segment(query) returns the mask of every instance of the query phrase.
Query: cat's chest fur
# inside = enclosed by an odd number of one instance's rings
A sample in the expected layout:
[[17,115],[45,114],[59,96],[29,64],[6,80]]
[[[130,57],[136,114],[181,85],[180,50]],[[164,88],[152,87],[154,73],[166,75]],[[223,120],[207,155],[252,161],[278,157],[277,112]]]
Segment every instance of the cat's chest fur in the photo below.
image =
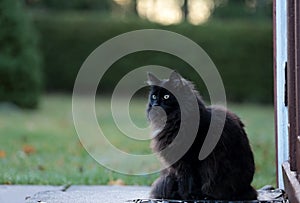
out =
[[[190,139],[189,133],[188,123],[194,122],[192,119],[190,120],[181,121],[180,110],[168,117],[166,122],[164,128],[153,129],[154,135],[151,143],[151,147],[153,151],[158,152],[162,151],[169,145],[170,145],[175,138],[178,134],[178,133],[181,128],[181,133],[186,139]],[[210,117],[210,113],[207,111],[201,111],[199,106],[199,110],[200,120],[203,122],[198,122],[197,125],[198,131],[196,136],[192,144],[184,155],[180,158],[178,162],[192,163],[199,162],[198,157],[202,145],[207,133],[209,127],[209,123]],[[176,163],[171,167],[176,167]],[[164,159],[163,154],[161,159]],[[167,159],[163,161],[168,161]]]

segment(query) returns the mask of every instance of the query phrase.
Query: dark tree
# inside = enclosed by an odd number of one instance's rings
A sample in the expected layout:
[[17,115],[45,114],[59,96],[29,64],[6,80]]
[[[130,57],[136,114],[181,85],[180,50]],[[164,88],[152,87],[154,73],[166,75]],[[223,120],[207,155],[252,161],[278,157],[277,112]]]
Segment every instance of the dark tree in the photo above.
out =
[[40,94],[41,83],[40,56],[37,43],[37,35],[26,12],[23,8],[19,0],[0,0],[0,44],[0,102],[10,102],[25,108],[33,108],[37,107]]
[[187,20],[189,12],[188,5],[188,0],[184,0],[183,6],[182,7],[182,11],[184,16],[184,20]]
[[132,0],[132,4],[133,12],[135,15],[139,16],[137,6],[137,0]]

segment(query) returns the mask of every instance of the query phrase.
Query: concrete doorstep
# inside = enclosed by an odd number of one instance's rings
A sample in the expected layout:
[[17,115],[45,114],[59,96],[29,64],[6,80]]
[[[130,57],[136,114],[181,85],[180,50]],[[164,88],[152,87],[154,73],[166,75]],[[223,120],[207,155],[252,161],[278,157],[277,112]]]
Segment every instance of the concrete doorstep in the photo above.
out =
[[150,187],[142,186],[72,186],[68,187],[58,186],[32,186],[10,185],[0,185],[0,203],[66,203],[124,203],[128,200],[148,198]]
[[[13,185],[0,185],[0,203],[124,203],[129,200],[144,199],[148,199],[150,187],[144,186],[35,186],[27,185],[29,186]],[[271,186],[266,186],[258,190],[258,200],[265,202],[270,202],[283,203],[287,202],[287,200],[284,191],[280,189],[276,189]]]

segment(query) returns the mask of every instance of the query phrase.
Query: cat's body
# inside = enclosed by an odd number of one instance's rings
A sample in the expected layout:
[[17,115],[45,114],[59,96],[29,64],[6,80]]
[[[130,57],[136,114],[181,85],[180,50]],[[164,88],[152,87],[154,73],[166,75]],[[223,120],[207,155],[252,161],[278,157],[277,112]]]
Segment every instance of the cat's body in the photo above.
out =
[[[174,71],[168,80],[161,81],[156,78],[152,74],[148,75],[148,82],[151,86],[150,99],[147,111],[149,120],[154,128],[155,136],[152,141],[151,146],[153,151],[158,153],[172,143],[178,132],[180,125],[183,121],[180,120],[182,113],[174,96],[168,91],[170,87],[174,86],[176,90],[181,91],[184,97],[188,97],[192,94],[196,96],[198,105],[198,109],[187,109],[186,112],[199,110],[200,118],[198,125],[198,132],[193,143],[186,153],[176,162],[172,164],[161,172],[161,176],[154,182],[150,197],[158,199],[201,199],[206,198],[224,200],[251,200],[257,198],[256,192],[251,185],[255,169],[253,156],[247,136],[244,130],[244,125],[236,115],[224,109],[217,107],[206,107],[192,84],[184,79]],[[224,127],[221,137],[211,154],[203,160],[198,159],[199,153],[206,136],[211,120],[211,111],[221,112],[222,110],[226,115]],[[151,112],[154,106],[159,106],[166,111],[166,124],[161,128],[160,123],[159,114]],[[160,154],[163,161],[168,162],[168,158],[164,154]],[[190,130],[186,130],[182,132],[188,134]],[[186,123],[193,122],[186,119]]]

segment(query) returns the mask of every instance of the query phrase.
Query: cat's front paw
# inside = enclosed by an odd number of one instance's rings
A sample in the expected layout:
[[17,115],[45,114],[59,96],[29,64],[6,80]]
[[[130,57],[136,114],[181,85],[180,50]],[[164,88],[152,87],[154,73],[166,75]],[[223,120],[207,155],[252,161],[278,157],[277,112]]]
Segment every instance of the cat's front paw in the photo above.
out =
[[162,176],[160,177],[153,183],[152,188],[150,194],[150,198],[157,199],[179,199],[177,183],[175,177],[171,176],[172,175],[168,175],[166,176]]
[[[204,198],[204,196],[201,190],[201,187],[199,187],[197,182],[194,181],[196,180],[192,178],[194,177],[187,175],[183,176],[182,175],[179,179],[178,177],[178,190],[180,197],[180,199],[187,200],[200,200]],[[189,174],[188,172],[187,174]]]

